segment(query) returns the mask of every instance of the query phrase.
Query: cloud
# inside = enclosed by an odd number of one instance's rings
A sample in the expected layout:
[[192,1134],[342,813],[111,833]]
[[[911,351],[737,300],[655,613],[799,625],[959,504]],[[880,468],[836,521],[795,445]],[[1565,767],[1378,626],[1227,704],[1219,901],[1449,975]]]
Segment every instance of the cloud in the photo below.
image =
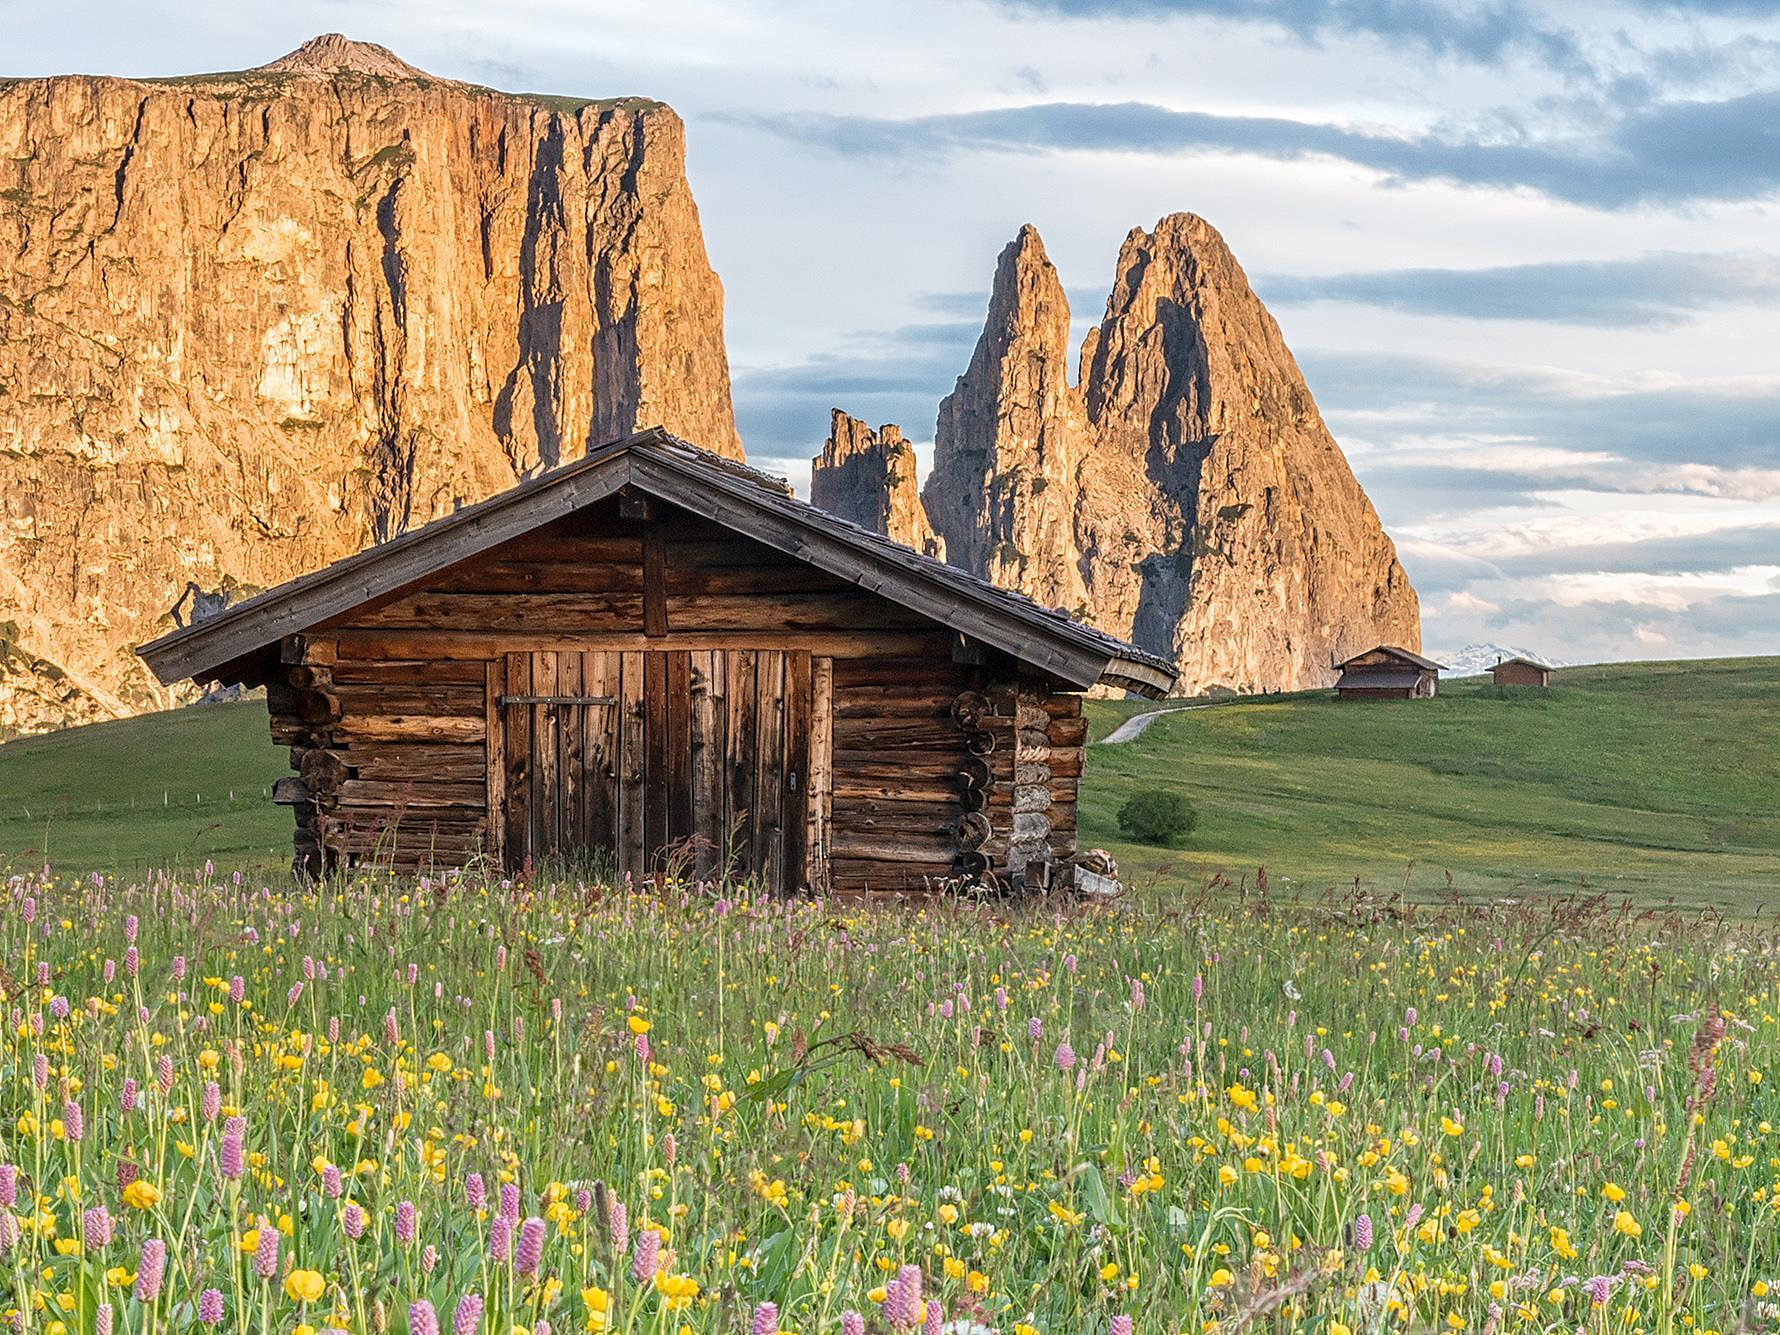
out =
[[[1676,478],[1691,478],[1690,490],[1715,477],[1721,486],[1737,483],[1744,470],[1780,469],[1780,379],[1621,384],[1565,373],[1481,365],[1406,355],[1307,348],[1298,357],[1320,404],[1336,423],[1337,435],[1396,445],[1466,436],[1478,443],[1475,466],[1488,467],[1488,442],[1530,442],[1548,449],[1674,466]],[[1739,481],[1760,483],[1760,472]],[[1698,473],[1701,466],[1721,473]]]
[[1524,5],[1499,1],[1465,4],[1442,0],[1000,0],[1002,8],[1018,13],[1102,21],[1206,18],[1263,25],[1283,30],[1310,44],[1334,37],[1360,36],[1487,64],[1498,64],[1512,52],[1528,51],[1551,64],[1572,68],[1583,64],[1576,39],[1570,33],[1540,22]]
[[1507,581],[1489,586],[1493,609],[1474,608],[1464,593],[1424,598],[1424,642],[1455,644],[1481,638],[1526,645],[1534,651],[1572,662],[1587,662],[1631,656],[1684,658],[1773,653],[1775,628],[1780,625],[1780,593],[1747,587],[1746,580],[1709,578],[1674,582],[1662,589],[1643,579],[1575,581],[1557,578]]
[[836,349],[789,364],[735,367],[732,373],[736,420],[752,454],[806,459],[819,452],[828,429],[830,409],[837,407],[873,423],[897,422],[911,439],[925,439],[931,432],[938,403],[967,365],[979,333],[986,297],[947,293],[927,296],[919,303],[941,314],[974,308],[974,317],[913,323],[844,340]]
[[783,114],[720,113],[724,121],[754,126],[821,149],[852,156],[906,157],[972,150],[1039,153],[1073,151],[1166,155],[1186,153],[1236,154],[1286,161],[1320,158],[1349,162],[1396,184],[1431,182],[1533,192],[1577,205],[1602,209],[1763,198],[1780,189],[1780,91],[1761,91],[1719,101],[1666,101],[1635,108],[1597,130],[1566,139],[1533,137],[1521,130],[1503,130],[1494,137],[1438,132],[1401,134],[1279,117],[1238,116],[1178,110],[1143,102],[1103,103],[1052,102],[900,119],[809,113]]
[[1491,563],[1504,576],[1609,574],[1668,578],[1707,574],[1720,575],[1780,561],[1780,524],[1751,524],[1701,533],[1662,536],[1640,541],[1618,541],[1498,556]]
[[1736,304],[1771,303],[1780,297],[1780,256],[1761,254],[1699,254],[1660,252],[1634,258],[1594,261],[1560,261],[1470,269],[1423,268],[1314,275],[1262,275],[1255,284],[1271,305],[1335,302],[1383,307],[1421,315],[1538,321],[1612,327],[1629,325],[1671,326],[1709,308]]

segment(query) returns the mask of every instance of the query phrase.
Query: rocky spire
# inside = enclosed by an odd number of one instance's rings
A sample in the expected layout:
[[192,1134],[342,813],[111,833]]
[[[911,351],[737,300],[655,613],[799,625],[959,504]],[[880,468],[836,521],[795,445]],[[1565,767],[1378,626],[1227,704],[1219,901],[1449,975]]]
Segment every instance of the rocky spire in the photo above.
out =
[[1419,647],[1419,605],[1376,514],[1329,433],[1278,329],[1215,228],[1192,214],[1174,214],[1125,238],[1104,317],[1082,348],[1079,389],[1070,389],[1063,373],[1068,320],[1060,286],[1029,227],[1002,254],[986,327],[969,369],[940,411],[928,503],[937,529],[957,563],[1047,602],[1078,608],[1094,623],[1178,662],[1185,691],[1221,686],[1244,691],[1306,688],[1331,681],[1330,663],[1378,642]]
[[821,454],[812,461],[811,500],[814,505],[926,554],[944,559],[944,546],[935,536],[917,489],[915,453],[896,424],[885,424],[872,432],[866,424],[836,408],[831,413],[831,431]]
[[1066,295],[1035,228],[1027,224],[999,256],[985,326],[968,368],[939,409],[935,466],[924,492],[929,514],[954,563],[1055,606],[1083,612],[1084,589],[1073,558],[1071,490],[1084,438],[1079,399],[1067,382],[1070,314]]

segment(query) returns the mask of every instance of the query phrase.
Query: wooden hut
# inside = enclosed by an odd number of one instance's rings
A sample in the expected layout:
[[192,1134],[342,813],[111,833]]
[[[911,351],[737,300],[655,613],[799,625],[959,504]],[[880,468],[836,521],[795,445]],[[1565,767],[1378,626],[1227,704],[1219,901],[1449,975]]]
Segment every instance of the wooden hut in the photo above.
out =
[[1441,665],[1408,650],[1391,646],[1378,646],[1337,665],[1341,674],[1336,684],[1338,696],[1343,699],[1406,699],[1433,698],[1436,694]]
[[361,864],[411,868],[460,864],[480,856],[509,869],[594,851],[623,871],[683,870],[755,879],[774,892],[908,890],[948,877],[991,875],[1006,886],[1063,885],[1071,880],[1085,728],[1081,692],[1101,684],[1160,698],[1176,681],[1167,662],[792,498],[785,484],[652,429],[161,638],[139,650],[158,678],[265,686],[274,740],[289,747],[295,775],[277,786],[295,810],[297,865],[307,873]]
[[1498,686],[1525,686],[1541,688],[1549,687],[1550,677],[1550,667],[1524,656],[1499,661],[1491,670],[1494,684]]

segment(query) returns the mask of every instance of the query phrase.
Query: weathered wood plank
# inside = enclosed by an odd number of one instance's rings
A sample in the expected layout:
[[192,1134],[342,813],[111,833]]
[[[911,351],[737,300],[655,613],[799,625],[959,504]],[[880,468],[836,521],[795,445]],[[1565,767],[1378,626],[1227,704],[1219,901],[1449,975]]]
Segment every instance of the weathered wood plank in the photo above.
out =
[[482,743],[486,738],[486,720],[479,711],[473,715],[429,715],[413,714],[387,715],[383,714],[341,719],[331,730],[338,738],[356,743],[365,741]]
[[362,629],[477,630],[495,625],[515,631],[564,632],[579,628],[609,631],[635,630],[645,625],[644,595],[636,592],[530,593],[433,592],[429,591],[408,596],[367,614],[353,616],[345,633]]
[[881,832],[850,831],[845,822],[837,819],[833,845],[834,859],[872,860],[896,863],[905,862],[925,862],[949,865],[955,853],[955,843],[949,835],[901,833],[886,835]]
[[506,770],[505,753],[505,731],[499,698],[505,691],[506,665],[504,659],[489,660],[485,668],[485,743],[481,757],[484,772],[485,806],[488,817],[489,856],[497,868],[504,865],[506,836],[505,813]]
[[720,866],[726,840],[723,771],[724,752],[726,667],[722,653],[712,650],[689,651],[691,707],[689,750],[692,796],[692,835],[695,842],[695,873],[701,878],[715,875]]
[[734,629],[747,631],[776,630],[815,631],[845,629],[866,631],[915,629],[932,624],[918,614],[881,600],[863,597],[855,591],[837,592],[784,592],[767,596],[752,594],[668,595],[665,600],[665,619],[681,632]]
[[810,803],[812,660],[809,654],[795,651],[785,654],[783,789],[781,797],[783,842],[780,866],[780,892],[795,893],[808,885],[806,853]]
[[757,696],[753,759],[755,771],[754,791],[757,810],[753,850],[755,877],[770,894],[780,883],[783,865],[784,841],[783,778],[785,758],[785,678],[786,654],[778,650],[760,653],[757,666]]
[[477,782],[413,781],[396,782],[347,779],[340,784],[338,791],[339,807],[449,808],[476,813],[486,811],[486,784]]
[[665,636],[668,632],[670,617],[666,587],[667,553],[664,531],[658,521],[645,531],[643,546],[643,598],[642,619],[644,633],[651,637]]
[[[704,566],[683,564],[683,545],[670,543],[666,589],[670,598],[728,595],[760,596],[815,592],[846,593],[861,601],[870,600],[872,596],[813,567],[790,561]],[[766,550],[756,547],[753,552],[757,555]]]
[[[560,836],[563,850],[584,851],[589,844],[584,811],[584,765],[586,718],[589,710],[596,707],[582,704],[563,704],[552,707],[558,719],[559,753],[557,767],[560,785],[559,816]],[[557,655],[557,691],[564,696],[584,695],[581,653],[565,652]]]
[[750,649],[736,649],[727,654],[729,674],[728,691],[729,720],[725,764],[728,800],[726,828],[734,874],[741,878],[755,874],[756,785],[754,755],[758,725],[757,668],[761,653]]
[[833,722],[836,757],[848,752],[930,751],[951,755],[961,755],[965,752],[964,739],[943,720],[863,719],[836,716]]
[[335,689],[343,717],[377,714],[469,714],[484,707],[484,683],[479,681],[472,683],[443,683],[433,688],[422,683],[391,685],[338,684]]
[[[311,756],[334,756],[343,767],[350,763],[357,777],[387,781],[437,779],[456,782],[471,781],[483,775],[488,765],[488,751],[479,743],[380,743],[370,746],[352,746],[331,751],[315,750]],[[502,732],[498,719],[489,733],[499,748]]]
[[818,894],[826,893],[830,887],[830,836],[832,821],[833,742],[832,712],[834,661],[827,657],[812,658],[810,717],[809,799],[806,814],[809,825],[805,853],[805,878],[812,891]]
[[[551,705],[531,704],[520,707],[530,709],[532,717],[532,802],[535,832],[535,856],[542,857],[559,852],[563,847],[560,827],[561,793],[559,781],[560,723],[557,709]],[[532,682],[528,694],[551,695],[559,693],[557,677],[558,654],[540,653],[532,655]]]
[[541,529],[494,548],[485,557],[498,562],[544,562],[568,567],[579,566],[599,567],[627,565],[639,569],[642,561],[642,539],[640,535],[594,535],[558,530]]
[[[501,710],[506,736],[504,741],[506,818],[504,842],[508,866],[516,870],[535,858],[531,793],[532,773],[531,708],[523,705],[508,705]],[[532,687],[531,654],[510,654],[505,661],[505,688],[507,693],[518,694],[530,693]]]
[[449,661],[404,659],[392,660],[346,659],[335,663],[330,670],[337,688],[344,690],[357,686],[391,686],[421,684],[452,685],[471,684],[483,680],[484,662],[480,660]]
[[680,845],[694,835],[692,751],[691,651],[671,651],[664,655],[666,700],[665,719],[667,727],[667,845]]
[[950,663],[932,653],[913,653],[852,659],[836,663],[836,688],[852,689],[871,685],[923,683],[936,689],[944,687],[955,692],[965,689],[969,679],[968,669]]
[[640,562],[629,564],[602,562],[570,562],[559,560],[498,560],[471,564],[429,582],[429,589],[436,593],[467,593],[525,595],[554,593],[565,594],[618,593],[641,595],[644,584]]
[[[618,848],[615,818],[617,807],[615,759],[620,705],[604,707],[589,706],[585,722],[583,765],[583,823],[589,847],[605,851],[617,858]],[[581,655],[583,692],[592,695],[608,695],[617,700],[620,690],[618,655],[592,652]]]
[[619,870],[640,877],[647,871],[646,836],[644,817],[646,786],[644,773],[645,757],[644,653],[627,651],[620,656],[620,678],[618,726]]
[[646,869],[653,870],[667,841],[669,808],[668,777],[669,736],[667,675],[664,655],[646,652],[643,656],[643,692],[645,715],[643,740],[644,750],[644,778],[643,811]]
[[921,631],[826,632],[782,631],[671,632],[665,637],[650,638],[640,632],[475,630],[434,631],[354,629],[339,633],[341,658],[362,661],[388,658],[483,661],[495,654],[552,650],[735,649],[796,649],[829,656],[840,662],[889,654],[904,655],[944,651],[945,637]]

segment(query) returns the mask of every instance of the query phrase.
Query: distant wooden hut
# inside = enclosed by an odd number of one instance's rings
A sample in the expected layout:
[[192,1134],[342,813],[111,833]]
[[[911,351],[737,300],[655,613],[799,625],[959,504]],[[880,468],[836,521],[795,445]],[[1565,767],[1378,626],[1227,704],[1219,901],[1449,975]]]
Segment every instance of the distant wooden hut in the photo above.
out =
[[1547,688],[1550,682],[1550,667],[1526,657],[1516,657],[1498,662],[1491,670],[1494,684],[1498,686],[1521,686]]
[[1416,653],[1394,646],[1378,646],[1337,665],[1341,675],[1336,685],[1338,696],[1343,699],[1406,699],[1433,698],[1436,694],[1441,665]]
[[1085,730],[1081,692],[1100,683],[1160,698],[1176,681],[1168,662],[794,499],[782,482],[653,430],[607,446],[516,488],[171,633],[139,651],[158,677],[265,686],[274,740],[288,746],[297,776],[279,781],[278,796],[295,808],[297,864],[310,873],[363,863],[412,868],[484,859],[507,868],[592,852],[638,874],[666,866],[754,880],[772,892],[919,889],[936,878],[991,876],[1014,887],[1071,883]]

